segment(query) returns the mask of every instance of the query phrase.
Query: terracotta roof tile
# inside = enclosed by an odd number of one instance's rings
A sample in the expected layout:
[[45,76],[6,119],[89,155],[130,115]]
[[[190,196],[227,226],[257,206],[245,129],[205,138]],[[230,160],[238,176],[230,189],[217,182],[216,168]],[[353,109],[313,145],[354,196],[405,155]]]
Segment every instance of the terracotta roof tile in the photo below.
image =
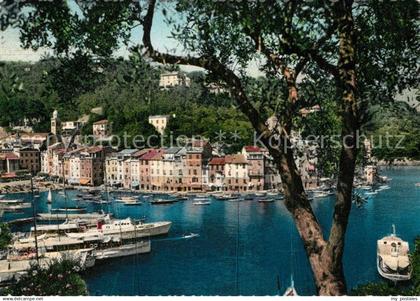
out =
[[225,163],[225,157],[214,157],[210,160],[209,164],[212,165],[224,165]]
[[225,163],[228,164],[246,164],[248,163],[244,155],[242,154],[235,154],[233,155],[227,155],[225,158]]

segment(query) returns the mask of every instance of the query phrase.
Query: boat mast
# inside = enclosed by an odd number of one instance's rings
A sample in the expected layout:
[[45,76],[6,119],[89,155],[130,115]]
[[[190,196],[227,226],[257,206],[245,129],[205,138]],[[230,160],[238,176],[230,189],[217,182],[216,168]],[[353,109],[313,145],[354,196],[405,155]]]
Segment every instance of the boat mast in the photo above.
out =
[[63,190],[65,201],[65,207],[66,207],[65,211],[66,215],[66,219],[68,219],[68,212],[67,207],[68,209],[67,202],[67,197],[65,183],[65,169],[64,167],[65,163],[64,156],[68,149],[67,146],[65,152],[63,155],[62,166],[63,185]]
[[392,224],[392,227],[393,231],[392,236],[396,236],[396,229],[395,224]]
[[36,257],[37,263],[39,267],[39,260],[38,245],[37,232],[36,213],[34,197],[34,193],[33,180],[32,173],[30,177],[31,189],[31,195],[32,207],[33,221],[35,237],[35,241]]

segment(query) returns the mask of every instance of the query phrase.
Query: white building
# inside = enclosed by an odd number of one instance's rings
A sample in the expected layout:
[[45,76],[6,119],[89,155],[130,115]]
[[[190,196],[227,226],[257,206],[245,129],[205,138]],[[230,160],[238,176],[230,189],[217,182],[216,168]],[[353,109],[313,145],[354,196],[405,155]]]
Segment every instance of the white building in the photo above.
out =
[[101,120],[94,123],[93,124],[93,134],[95,138],[99,140],[108,138],[111,134],[111,125],[108,120]]
[[72,155],[69,159],[69,177],[67,180],[69,184],[80,184],[80,157],[77,155],[73,156]]
[[163,134],[167,126],[170,119],[170,115],[152,115],[154,116],[149,116],[149,123],[153,125],[155,128],[158,133]]

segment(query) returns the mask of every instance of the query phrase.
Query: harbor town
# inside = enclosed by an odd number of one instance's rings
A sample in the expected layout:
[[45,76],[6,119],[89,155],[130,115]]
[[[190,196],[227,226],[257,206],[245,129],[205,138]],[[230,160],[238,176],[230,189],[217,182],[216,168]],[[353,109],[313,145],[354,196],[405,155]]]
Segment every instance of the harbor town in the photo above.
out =
[[[280,176],[267,150],[258,146],[243,146],[240,152],[233,154],[220,154],[207,139],[188,139],[183,147],[171,147],[118,150],[106,145],[84,145],[79,143],[78,128],[74,128],[72,133],[64,130],[69,126],[60,122],[58,113],[54,112],[51,121],[51,132],[47,135],[39,133],[9,135],[1,140],[3,192],[0,196],[1,214],[14,231],[10,245],[3,251],[0,263],[0,280],[3,287],[10,285],[30,269],[33,262],[38,262],[40,266],[47,266],[56,260],[75,259],[80,263],[80,269],[95,271],[95,265],[125,257],[140,256],[154,252],[154,244],[166,239],[193,241],[200,238],[201,229],[179,233],[171,235],[174,221],[168,213],[163,220],[140,214],[148,213],[153,215],[154,207],[170,212],[172,206],[212,207],[226,202],[240,213],[242,207],[254,204],[264,210],[275,210],[284,200]],[[393,227],[393,233],[378,240],[378,274],[384,278],[394,281],[405,281],[411,278],[412,268],[409,257],[409,243],[397,236],[394,224],[390,223],[388,228]],[[330,202],[336,191],[334,178],[321,178],[317,163],[318,150],[314,142],[301,140],[296,142],[303,154],[295,157],[296,164],[303,173],[304,184],[309,198],[313,204]],[[392,185],[392,179],[378,172],[377,160],[372,154],[369,140],[364,142],[364,163],[355,180],[354,189],[364,198],[364,202],[374,202],[377,195],[386,195]],[[289,249],[292,281],[286,281],[285,294],[298,294],[294,285],[297,267],[293,262],[294,250]],[[106,139],[111,136],[111,126],[103,120],[94,124],[93,132]],[[190,213],[197,218],[203,214],[202,210]],[[170,117],[166,116],[150,116],[150,120]],[[310,287],[302,287],[303,292],[310,292]],[[101,132],[96,127],[98,123],[101,127]],[[67,141],[74,140],[73,144],[69,145]]]
[[21,1],[0,0],[0,296],[6,300],[78,298],[167,298],[226,297],[318,299],[328,296],[352,299],[417,300],[420,295],[420,161],[419,40],[418,1],[352,1],[215,1],[103,0]]

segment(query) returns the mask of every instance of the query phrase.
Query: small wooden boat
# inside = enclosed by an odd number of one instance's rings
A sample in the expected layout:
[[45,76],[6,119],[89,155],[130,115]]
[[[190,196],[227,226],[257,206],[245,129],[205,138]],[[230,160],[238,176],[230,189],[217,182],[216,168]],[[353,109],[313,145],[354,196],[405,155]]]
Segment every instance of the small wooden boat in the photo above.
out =
[[172,204],[178,202],[178,200],[176,199],[154,199],[156,200],[152,200],[151,199],[150,204],[155,205],[163,205]]
[[420,182],[419,182],[415,184],[416,187],[420,187]]
[[259,199],[258,202],[261,203],[271,203],[275,201],[274,199]]

